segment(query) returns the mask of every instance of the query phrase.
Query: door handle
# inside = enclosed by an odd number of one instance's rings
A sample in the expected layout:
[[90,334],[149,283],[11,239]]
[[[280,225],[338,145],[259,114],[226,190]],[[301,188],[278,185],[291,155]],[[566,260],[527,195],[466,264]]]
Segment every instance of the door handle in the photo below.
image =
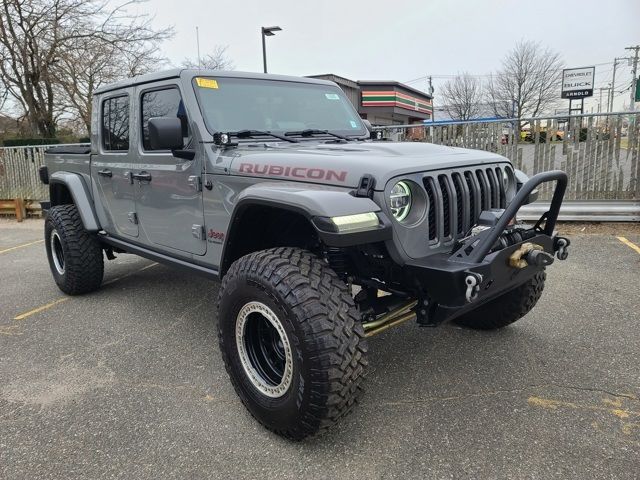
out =
[[98,175],[106,177],[112,177],[112,171],[107,169],[97,171]]
[[138,173],[132,173],[131,178],[138,180],[141,182],[149,182],[152,180],[152,176],[147,172],[143,171]]

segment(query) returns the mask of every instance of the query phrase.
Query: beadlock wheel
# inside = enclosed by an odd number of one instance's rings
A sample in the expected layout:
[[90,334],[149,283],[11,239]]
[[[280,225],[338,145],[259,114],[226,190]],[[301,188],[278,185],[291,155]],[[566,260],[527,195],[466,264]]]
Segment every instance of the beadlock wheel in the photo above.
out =
[[76,295],[91,292],[99,288],[102,282],[104,270],[102,247],[96,235],[85,230],[80,214],[76,206],[71,204],[53,206],[48,212],[45,222],[45,247],[50,268],[55,282],[64,293],[71,295]]
[[223,278],[219,294],[218,326],[221,355],[234,389],[253,417],[270,430],[286,438],[299,440],[326,430],[351,411],[360,395],[367,365],[364,332],[350,290],[323,259],[301,249],[281,247],[251,253],[236,260]]
[[57,231],[58,230],[53,230],[50,237],[50,243],[52,258],[53,263],[56,270],[60,275],[64,275],[65,271],[64,255],[61,238]]
[[269,307],[260,302],[252,301],[243,306],[238,313],[236,321],[236,344],[240,361],[245,372],[252,385],[266,396],[273,398],[280,398],[287,392],[291,385],[293,374],[293,361],[291,347],[284,328],[277,316]]

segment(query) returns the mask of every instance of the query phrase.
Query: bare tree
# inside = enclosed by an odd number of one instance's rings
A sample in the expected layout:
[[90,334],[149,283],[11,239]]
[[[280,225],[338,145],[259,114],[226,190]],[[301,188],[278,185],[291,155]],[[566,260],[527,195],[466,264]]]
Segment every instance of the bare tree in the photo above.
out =
[[219,45],[214,47],[212,52],[201,57],[199,64],[197,59],[193,60],[188,58],[182,62],[182,66],[185,68],[199,69],[197,68],[216,70],[234,70],[234,65],[230,58],[227,55],[227,46],[221,46]]
[[458,75],[453,79],[446,82],[442,87],[441,96],[444,103],[442,107],[452,119],[459,120],[467,120],[478,117],[481,113],[481,107],[483,100],[482,83],[477,77],[471,76],[469,73],[465,72]]
[[561,72],[563,67],[563,62],[559,54],[547,48],[543,48],[540,43],[531,41],[523,41],[516,44],[515,48],[502,60],[502,69],[497,72],[489,78],[487,89],[492,105],[493,111],[497,116],[510,117],[536,116],[549,110],[556,103],[559,96]]
[[0,82],[4,84],[13,100],[22,108],[32,132],[47,137],[55,136],[56,118],[70,106],[60,98],[60,81],[64,76],[66,59],[79,59],[82,53],[90,55],[88,51],[83,51],[88,44],[101,43],[116,49],[111,61],[116,65],[121,51],[127,51],[133,44],[134,50],[142,43],[159,41],[171,35],[171,30],[154,31],[149,16],[128,14],[127,7],[140,2],[133,0],[114,7],[110,0],[2,0],[0,8]]
[[146,40],[120,41],[115,43],[99,38],[81,38],[60,57],[55,67],[59,97],[64,104],[65,110],[84,124],[87,133],[90,133],[93,94],[95,90],[106,84],[125,78],[132,77],[156,70],[167,62],[159,53],[158,44],[171,33],[165,30],[157,32]]
[[3,108],[6,103],[9,96],[9,91],[0,77],[0,111],[3,111]]

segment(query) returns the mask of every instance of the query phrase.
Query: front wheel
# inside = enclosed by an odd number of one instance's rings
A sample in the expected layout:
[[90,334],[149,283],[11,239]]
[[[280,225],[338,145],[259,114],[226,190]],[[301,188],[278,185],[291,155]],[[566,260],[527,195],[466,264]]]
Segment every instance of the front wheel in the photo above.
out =
[[469,328],[481,330],[490,330],[499,329],[511,324],[526,315],[535,305],[541,296],[543,291],[546,277],[545,271],[540,271],[533,276],[530,280],[506,293],[480,306],[476,309],[459,317],[455,322]]
[[367,364],[364,332],[348,288],[323,260],[304,250],[293,248],[278,248],[252,253],[237,260],[224,277],[219,296],[219,341],[223,360],[237,394],[251,414],[267,428],[284,437],[299,440],[322,431],[340,419],[351,410],[362,390],[362,382]]
[[98,289],[102,282],[104,269],[102,248],[96,237],[85,230],[79,213],[75,204],[53,206],[49,211],[45,223],[45,245],[51,271],[58,287],[65,293],[72,295],[87,293]]

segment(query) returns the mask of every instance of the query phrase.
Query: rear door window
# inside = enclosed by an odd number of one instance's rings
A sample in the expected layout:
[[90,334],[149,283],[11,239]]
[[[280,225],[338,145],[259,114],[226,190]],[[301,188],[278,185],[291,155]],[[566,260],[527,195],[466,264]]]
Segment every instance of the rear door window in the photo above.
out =
[[105,151],[128,151],[129,147],[129,99],[127,95],[105,99],[102,105],[102,144]]

